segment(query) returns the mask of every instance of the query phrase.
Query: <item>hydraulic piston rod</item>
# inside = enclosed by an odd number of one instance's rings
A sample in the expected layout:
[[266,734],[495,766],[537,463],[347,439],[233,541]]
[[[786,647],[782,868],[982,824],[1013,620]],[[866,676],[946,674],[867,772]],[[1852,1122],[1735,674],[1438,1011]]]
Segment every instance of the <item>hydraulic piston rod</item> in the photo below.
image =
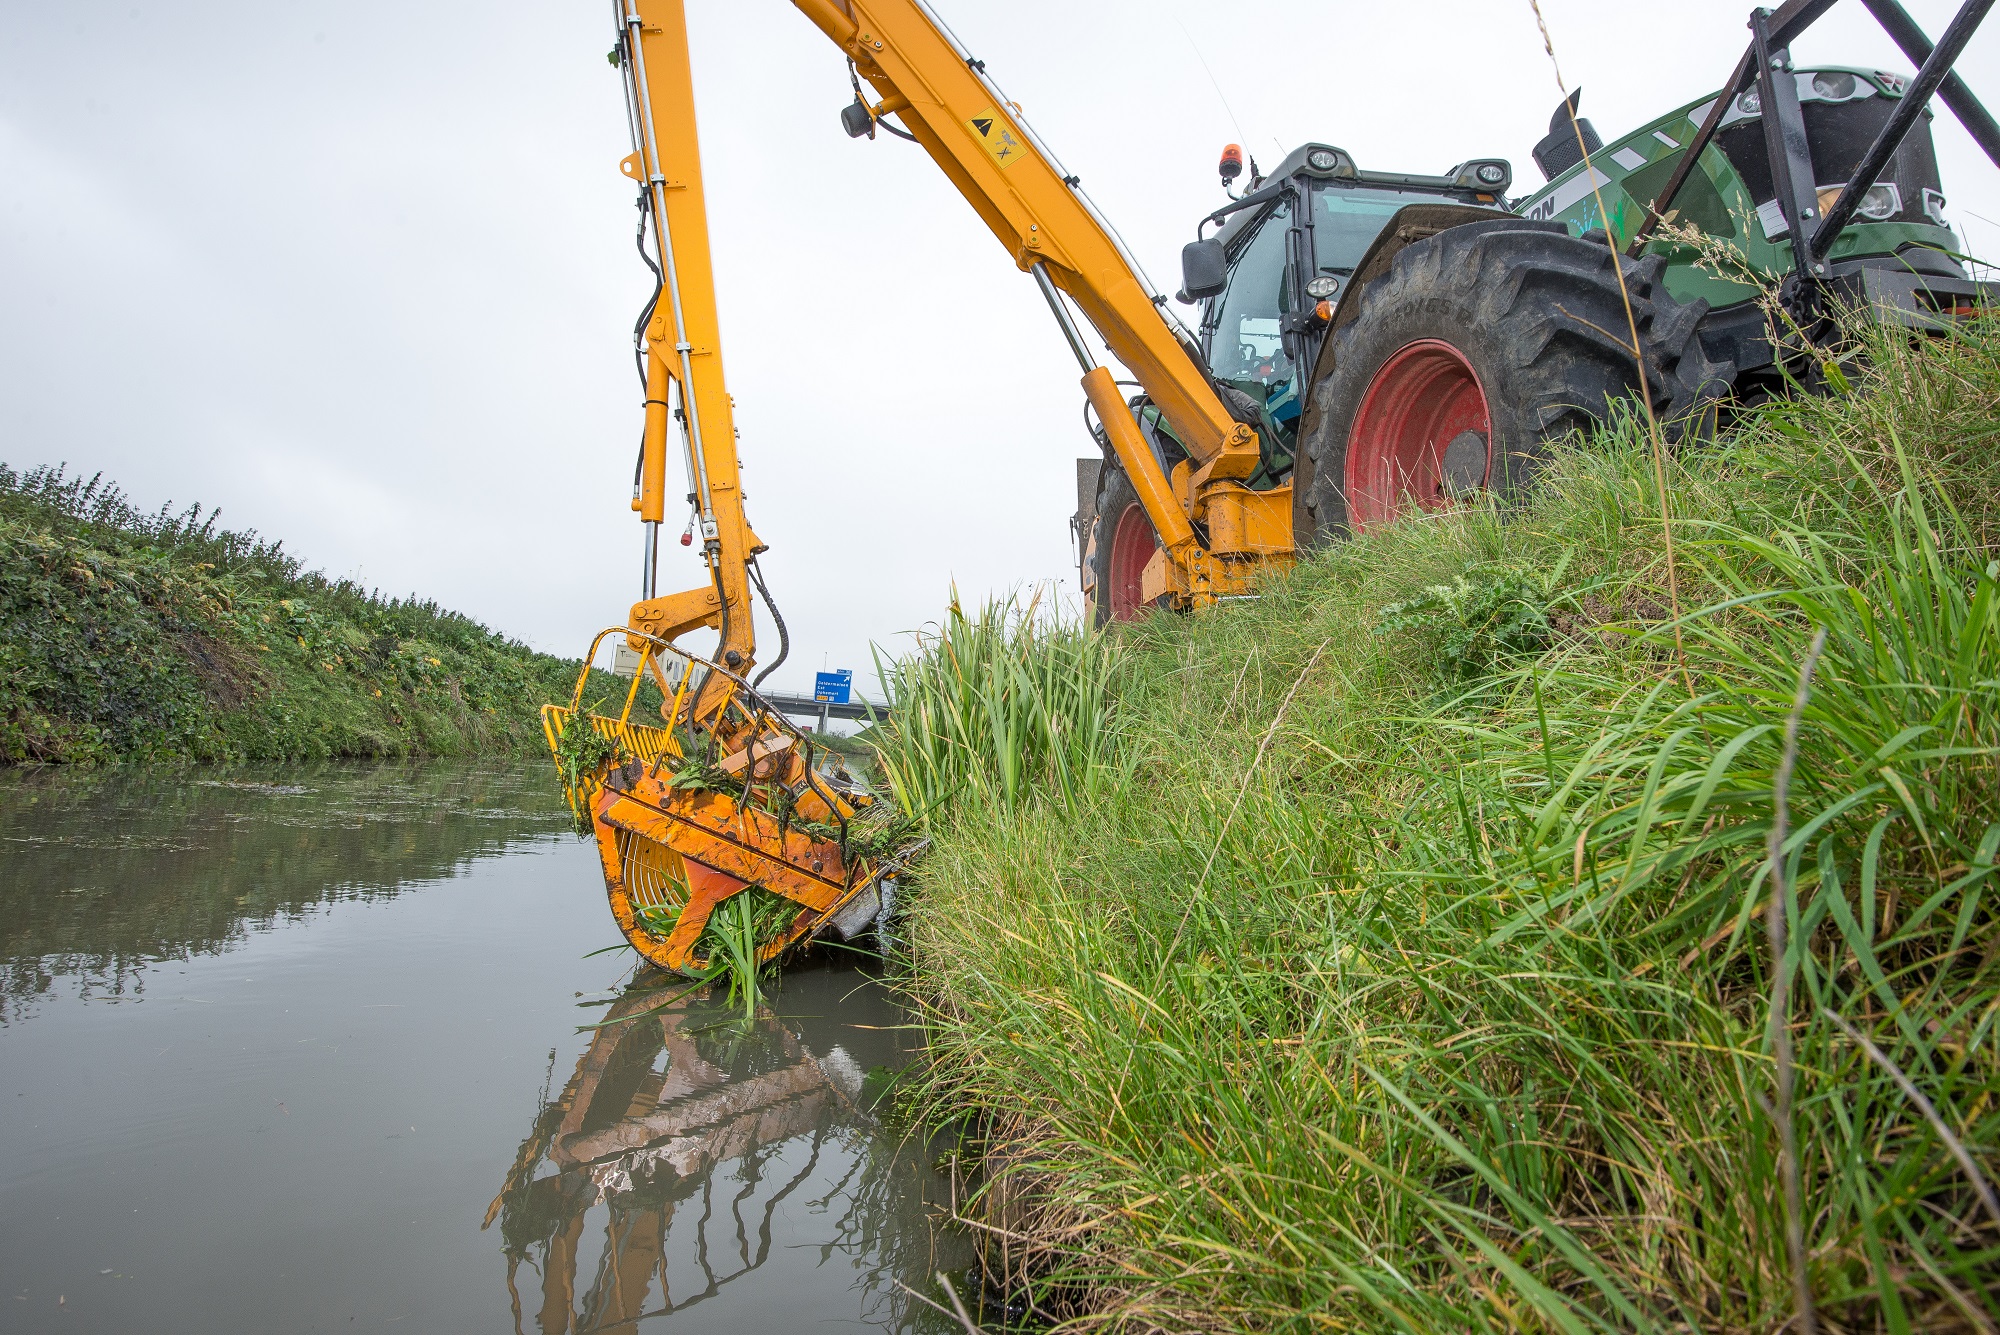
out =
[[1140,433],[1111,373],[1095,360],[1041,261],[1030,266],[1032,275],[1055,316],[1070,347],[1085,372],[1081,386],[1104,427],[1118,459],[1133,486],[1162,543],[1171,550],[1195,541],[1195,534],[1157,460]]

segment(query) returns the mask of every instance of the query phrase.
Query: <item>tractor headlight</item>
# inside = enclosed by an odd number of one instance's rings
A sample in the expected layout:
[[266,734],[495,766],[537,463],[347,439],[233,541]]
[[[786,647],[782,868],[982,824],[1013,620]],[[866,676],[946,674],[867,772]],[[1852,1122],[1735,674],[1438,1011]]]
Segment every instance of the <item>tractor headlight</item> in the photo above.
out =
[[1822,71],[1813,75],[1811,82],[1812,91],[1830,101],[1844,101],[1854,97],[1857,87],[1857,80],[1853,74],[1842,71]]
[[1492,195],[1500,194],[1512,180],[1511,164],[1502,159],[1477,159],[1457,164],[1448,170],[1448,174],[1456,186]]
[[1308,165],[1318,171],[1331,172],[1339,165],[1339,156],[1329,149],[1315,149],[1309,152],[1307,159]]
[[1335,295],[1340,288],[1340,278],[1332,275],[1320,275],[1308,282],[1305,289],[1308,296],[1316,300],[1325,300]]
[[1761,113],[1761,96],[1759,90],[1751,89],[1739,95],[1735,104],[1738,111],[1747,116],[1754,116]]
[[1900,192],[1896,184],[1882,181],[1871,187],[1861,198],[1856,210],[1860,217],[1879,222],[1893,217],[1902,211]]

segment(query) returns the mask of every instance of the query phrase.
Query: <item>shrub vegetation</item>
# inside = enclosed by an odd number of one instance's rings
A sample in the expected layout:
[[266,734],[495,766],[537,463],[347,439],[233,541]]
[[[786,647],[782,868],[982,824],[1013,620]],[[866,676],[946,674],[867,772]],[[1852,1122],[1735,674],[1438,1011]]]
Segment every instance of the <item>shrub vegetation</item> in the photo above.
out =
[[[908,897],[909,981],[932,1042],[925,1100],[979,1127],[992,1258],[1043,1315],[1131,1330],[1777,1331],[1795,1318],[1769,1015],[1775,977],[1765,926],[1774,781],[1810,640],[1826,636],[1798,730],[1781,880],[1806,1276],[1823,1325],[1842,1331],[1992,1330],[2000,1325],[2000,1220],[1979,1194],[2000,1158],[2000,946],[1994,881],[2000,813],[2000,338],[1985,321],[1917,346],[1878,336],[1828,396],[1764,406],[1720,444],[1655,465],[1644,427],[1628,420],[1560,455],[1524,509],[1427,515],[1316,555],[1250,601],[1092,636],[1004,616],[952,617],[922,659],[895,670],[897,713],[877,735],[900,795],[927,805],[936,843]],[[1888,1067],[1933,1104],[1942,1135]]]
[[578,664],[533,651],[433,602],[386,598],[346,580],[330,581],[258,535],[220,530],[214,511],[138,511],[115,486],[42,467],[23,474],[0,463],[0,762],[216,761],[443,754],[542,742],[536,706],[569,696]]

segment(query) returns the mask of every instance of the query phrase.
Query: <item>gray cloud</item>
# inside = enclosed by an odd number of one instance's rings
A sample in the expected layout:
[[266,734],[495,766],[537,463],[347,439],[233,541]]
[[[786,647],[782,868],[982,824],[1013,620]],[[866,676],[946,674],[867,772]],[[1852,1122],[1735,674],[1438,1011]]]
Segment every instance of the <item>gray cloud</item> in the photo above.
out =
[[[175,5],[10,7],[0,70],[0,448],[14,465],[61,461],[118,478],[143,505],[200,500],[276,537],[328,572],[445,601],[544,648],[573,653],[635,595],[640,534],[625,503],[640,409],[627,338],[647,277],[631,252],[632,207],[607,5],[358,3],[309,9],[191,0]],[[781,0],[693,0],[691,20],[730,385],[738,405],[750,507],[796,647],[779,684],[801,687],[822,661],[868,671],[867,646],[936,617],[954,578],[966,598],[1050,578],[1075,591],[1065,529],[1083,437],[1075,370],[1031,287],[919,150],[896,141],[849,142],[835,123],[849,88],[838,54]],[[1004,7],[938,2],[1165,284],[1197,215],[1215,203],[1215,151],[1238,134],[1268,164],[1301,138],[1333,140],[1372,166],[1434,171],[1470,155],[1507,154],[1521,172],[1558,96],[1527,5],[1479,0],[1388,6],[1286,0],[1253,7],[1029,0]],[[1688,2],[1664,32],[1651,5],[1545,4],[1567,75],[1607,134],[1695,95],[1722,79],[1745,38],[1741,0]],[[2000,238],[1996,176],[1945,112],[1935,126],[1953,211],[1974,246]],[[1856,6],[1843,6],[1798,55],[1907,68]],[[1973,86],[2000,97],[1994,35],[1982,32],[1961,67]],[[700,583],[699,566],[670,539],[665,586]],[[1934,0],[1909,6],[1934,34],[1955,6]]]

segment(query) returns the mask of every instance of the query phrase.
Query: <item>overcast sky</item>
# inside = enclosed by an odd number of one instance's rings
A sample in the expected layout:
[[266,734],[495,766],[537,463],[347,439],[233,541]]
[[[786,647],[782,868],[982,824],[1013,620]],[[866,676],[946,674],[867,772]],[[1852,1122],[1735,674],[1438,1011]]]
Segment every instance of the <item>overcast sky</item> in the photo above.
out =
[[[641,539],[627,500],[641,407],[628,336],[649,282],[632,249],[633,189],[616,168],[628,150],[608,2],[369,0],[306,7],[231,0],[84,4],[7,0],[0,24],[0,459],[107,473],[145,507],[202,501],[334,574],[439,600],[541,648],[572,655],[637,596]],[[775,685],[805,689],[822,663],[870,678],[868,648],[938,617],[953,581],[967,600],[1050,579],[1075,596],[1067,524],[1084,437],[1076,368],[1037,293],[919,148],[896,140],[848,141],[837,122],[850,90],[840,55],[784,0],[688,0],[729,383],[737,405],[750,511],[795,648]],[[1529,156],[1559,96],[1527,0],[1272,0],[1252,6],[1173,0],[935,0],[938,9],[1090,191],[1167,291],[1197,217],[1221,201],[1213,169],[1221,144],[1238,139],[1268,167],[1307,138],[1345,146],[1364,167],[1433,172],[1472,156],[1511,157],[1522,189],[1540,182]],[[1745,0],[1544,0],[1562,71],[1607,139],[1720,83],[1747,42]],[[1950,214],[1976,253],[2000,253],[2000,175],[1941,108],[1935,127]],[[1909,69],[1855,0],[1846,0],[1795,50],[1802,60]],[[2000,32],[1982,31],[1958,68],[1991,104],[2000,98]],[[702,583],[698,561],[668,536],[662,590]],[[1948,0],[1905,0],[1934,37],[1957,7]]]

